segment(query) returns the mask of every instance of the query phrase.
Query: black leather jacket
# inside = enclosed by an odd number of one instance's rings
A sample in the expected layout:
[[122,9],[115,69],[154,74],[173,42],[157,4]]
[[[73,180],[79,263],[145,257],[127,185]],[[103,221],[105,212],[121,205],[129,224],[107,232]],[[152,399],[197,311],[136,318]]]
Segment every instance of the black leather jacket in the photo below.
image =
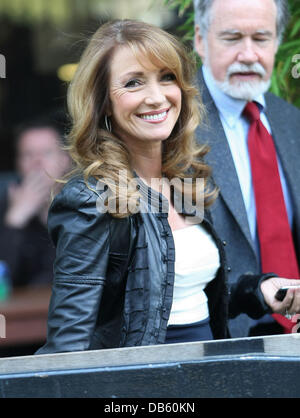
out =
[[[97,188],[97,181],[91,177],[88,188],[82,178],[76,177],[69,181],[53,201],[49,213],[48,225],[50,234],[56,249],[53,289],[49,309],[47,342],[36,354],[118,347],[159,344],[164,343],[173,296],[175,250],[171,229],[168,222],[167,213],[158,212],[138,213],[123,219],[117,219],[106,213],[100,213],[97,207],[101,193]],[[222,241],[218,238],[207,215],[202,224],[213,236],[219,249],[221,261],[221,266],[216,277],[206,288],[209,306],[211,326],[214,338],[228,338],[227,318],[245,312],[256,319],[268,311],[258,287],[259,281],[269,276],[243,276],[231,289],[227,289],[226,266]],[[142,183],[143,193],[150,193],[158,203],[166,199]]]

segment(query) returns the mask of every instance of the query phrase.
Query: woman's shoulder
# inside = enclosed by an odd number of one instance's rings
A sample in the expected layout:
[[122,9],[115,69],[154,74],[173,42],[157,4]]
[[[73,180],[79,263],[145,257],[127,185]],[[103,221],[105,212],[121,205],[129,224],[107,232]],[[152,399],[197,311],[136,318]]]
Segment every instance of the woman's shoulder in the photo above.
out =
[[110,228],[112,218],[106,211],[99,211],[97,201],[97,180],[92,178],[87,181],[81,176],[77,176],[72,178],[65,184],[61,190],[55,197],[49,209],[48,218],[48,229],[53,241],[56,242],[58,238],[66,234],[88,235],[91,240],[96,239],[102,234]]
[[103,187],[103,182],[99,182],[96,178],[92,177],[86,180],[81,176],[77,176],[70,179],[64,186],[61,191],[54,199],[49,209],[48,222],[48,228],[54,244],[64,233],[70,233],[82,236],[88,236],[91,242],[98,242],[101,236],[109,236],[112,243],[112,248],[116,248],[123,247],[134,233],[134,225],[132,224],[131,217],[121,218],[113,217],[101,203],[104,198]]
[[53,200],[49,210],[48,221],[48,225],[51,225],[56,222],[62,222],[68,219],[75,219],[74,216],[76,213],[76,219],[83,218],[81,219],[87,220],[91,223],[101,224],[101,222],[107,222],[110,224],[127,225],[127,228],[131,223],[132,216],[124,217],[114,217],[106,204],[109,192],[106,192],[106,185],[103,181],[99,180],[94,177],[90,177],[87,179],[80,175],[76,175],[67,182]]
[[64,206],[66,205],[75,208],[81,207],[80,206],[85,203],[95,203],[96,205],[97,200],[101,194],[97,179],[93,177],[89,177],[88,180],[84,179],[82,175],[76,175],[70,179],[64,185],[59,193],[55,197],[52,203],[51,207]]

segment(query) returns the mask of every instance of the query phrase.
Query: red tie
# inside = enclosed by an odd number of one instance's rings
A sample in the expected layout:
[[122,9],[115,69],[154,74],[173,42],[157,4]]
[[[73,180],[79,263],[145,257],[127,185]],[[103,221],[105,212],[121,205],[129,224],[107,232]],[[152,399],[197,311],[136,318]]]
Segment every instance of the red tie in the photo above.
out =
[[[261,122],[259,108],[254,102],[249,102],[244,109],[244,115],[249,119],[250,123],[248,138],[248,144],[251,166],[252,180],[255,196],[257,227],[260,246],[260,253],[263,273],[273,272],[281,277],[294,279],[299,277],[299,270],[291,231],[289,223],[279,174],[275,147],[272,137]],[[295,325],[295,322],[290,321],[284,316],[277,314],[273,314],[273,317],[283,326],[285,333],[289,333]]]

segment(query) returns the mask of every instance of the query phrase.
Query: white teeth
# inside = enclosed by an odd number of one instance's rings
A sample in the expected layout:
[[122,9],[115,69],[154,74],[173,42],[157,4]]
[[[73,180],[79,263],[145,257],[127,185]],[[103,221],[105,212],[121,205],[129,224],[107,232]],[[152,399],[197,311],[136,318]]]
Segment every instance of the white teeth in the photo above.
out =
[[167,114],[167,112],[165,111],[159,114],[149,115],[140,115],[141,118],[145,120],[155,121],[158,120],[165,118],[165,117]]

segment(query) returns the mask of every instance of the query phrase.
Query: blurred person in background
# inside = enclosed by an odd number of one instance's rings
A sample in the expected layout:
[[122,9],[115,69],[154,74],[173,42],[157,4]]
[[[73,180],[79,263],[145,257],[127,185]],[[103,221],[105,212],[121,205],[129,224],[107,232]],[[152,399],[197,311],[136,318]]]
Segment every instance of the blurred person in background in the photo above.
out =
[[8,185],[5,198],[0,202],[1,219],[0,234],[0,259],[8,264],[13,287],[29,285],[38,285],[51,283],[53,275],[53,262],[55,255],[55,250],[49,240],[47,229],[47,217],[52,191],[57,193],[59,186],[55,179],[61,178],[70,167],[70,160],[68,154],[63,150],[62,133],[59,125],[47,120],[41,120],[23,125],[17,132],[15,145],[17,181]]

